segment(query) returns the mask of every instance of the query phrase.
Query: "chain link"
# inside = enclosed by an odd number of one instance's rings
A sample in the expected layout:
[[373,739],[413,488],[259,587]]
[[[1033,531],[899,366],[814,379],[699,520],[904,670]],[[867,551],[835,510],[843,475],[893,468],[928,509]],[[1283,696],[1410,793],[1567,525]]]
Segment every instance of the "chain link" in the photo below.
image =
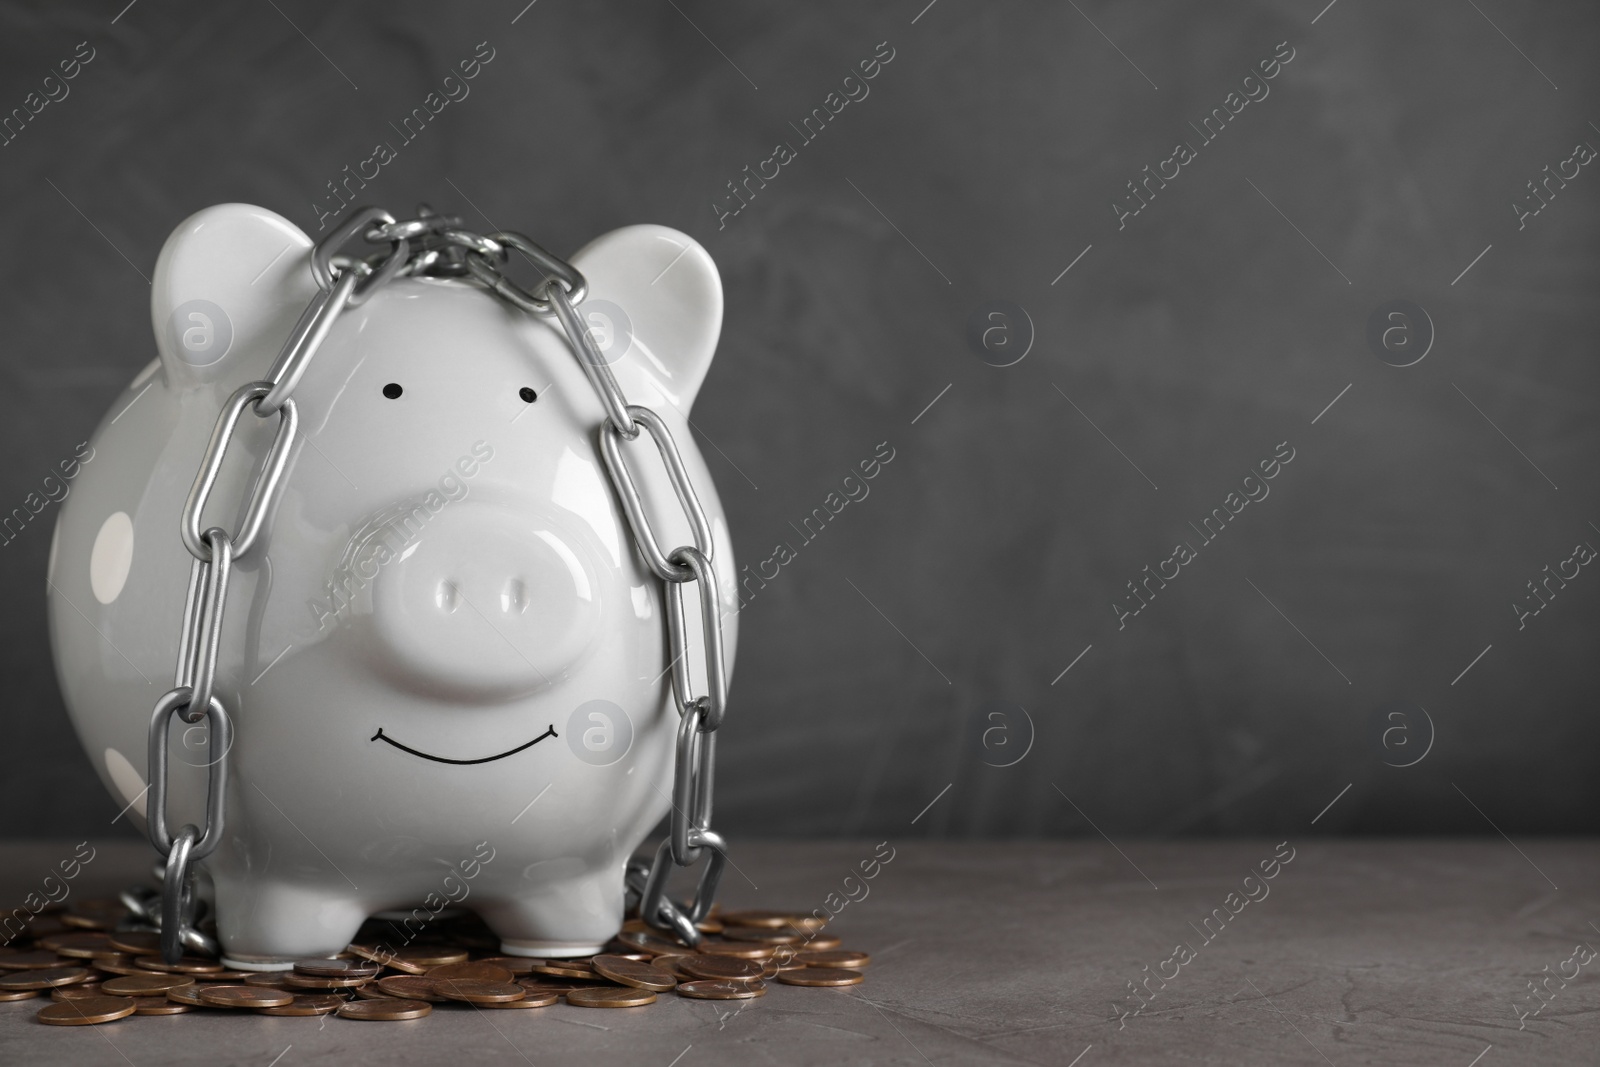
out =
[[[165,858],[159,920],[163,958],[172,963],[186,950],[216,954],[216,944],[196,928],[195,862],[214,852],[223,835],[232,722],[214,683],[224,610],[233,563],[250,553],[277,497],[297,431],[298,417],[292,394],[340,315],[398,276],[471,277],[512,306],[558,323],[606,413],[597,433],[602,456],[642,559],[664,585],[672,691],[679,714],[669,832],[650,863],[629,861],[624,878],[645,922],[694,946],[702,939],[697,927],[710,911],[726,862],[726,843],[711,828],[716,733],[726,713],[726,677],[718,580],[712,565],[713,535],[672,433],[654,410],[628,403],[577,309],[589,291],[586,278],[573,266],[517,232],[475,234],[423,204],[416,218],[401,220],[377,207],[363,208],[315,246],[310,265],[318,290],[287,338],[266,379],[241,386],[223,406],[182,513],[179,532],[193,562],[180,631],[176,685],[156,702],[149,732],[149,840]],[[261,418],[279,415],[278,431],[250,489],[239,534],[214,526],[202,531],[201,520],[241,415],[248,409]],[[168,734],[173,716],[192,724],[207,722],[210,753],[205,824],[172,831],[167,819]],[[693,534],[694,544],[663,551],[620,446],[648,433]],[[706,694],[694,696],[685,600],[689,583],[697,583]],[[705,859],[693,899],[680,904],[666,896],[671,869],[690,866]],[[533,264],[542,279],[530,290],[505,273],[513,250]],[[341,251],[359,235],[370,244],[389,243],[390,249],[361,258]],[[154,921],[154,904],[143,912]]]

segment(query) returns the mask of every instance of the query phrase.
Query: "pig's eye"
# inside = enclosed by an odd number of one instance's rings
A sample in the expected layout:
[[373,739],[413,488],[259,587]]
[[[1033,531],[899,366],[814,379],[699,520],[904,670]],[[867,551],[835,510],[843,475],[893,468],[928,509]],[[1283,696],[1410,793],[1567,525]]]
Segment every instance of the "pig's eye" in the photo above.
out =
[[385,385],[382,390],[383,395],[390,400],[397,399],[402,395],[403,389],[401,385],[392,382]]
[[536,401],[538,397],[536,391],[529,387],[522,387],[519,392],[519,396],[525,402],[530,404]]

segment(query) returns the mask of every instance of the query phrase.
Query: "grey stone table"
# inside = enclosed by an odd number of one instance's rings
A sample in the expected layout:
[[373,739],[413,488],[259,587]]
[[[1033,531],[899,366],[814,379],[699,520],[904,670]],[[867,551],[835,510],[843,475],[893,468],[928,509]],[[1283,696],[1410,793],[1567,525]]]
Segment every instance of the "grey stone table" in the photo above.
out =
[[[894,858],[841,911],[832,930],[874,956],[866,984],[843,991],[778,987],[752,1003],[698,1002],[667,995],[649,1008],[610,1012],[559,1005],[526,1013],[443,1009],[422,1020],[394,1024],[214,1013],[132,1018],[96,1028],[51,1028],[34,1021],[39,1002],[0,1003],[0,1064],[216,1065],[403,1064],[620,1064],[677,1067],[717,1064],[1162,1064],[1451,1065],[1600,1064],[1600,961],[1586,945],[1600,943],[1600,841],[1492,840],[1242,842],[1204,843],[1078,842],[1025,843],[893,842]],[[727,905],[810,910],[844,898],[844,881],[875,843],[737,843],[724,895]],[[103,842],[71,892],[98,895],[140,878],[151,854],[138,842]],[[21,900],[73,845],[31,842],[4,845],[0,900]]]

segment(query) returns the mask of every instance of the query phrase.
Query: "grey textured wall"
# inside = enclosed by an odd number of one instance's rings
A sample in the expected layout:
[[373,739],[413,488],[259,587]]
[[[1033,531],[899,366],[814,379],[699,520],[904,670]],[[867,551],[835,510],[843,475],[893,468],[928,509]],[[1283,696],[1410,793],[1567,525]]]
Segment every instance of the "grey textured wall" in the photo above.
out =
[[[91,61],[0,152],[4,334],[1,511],[20,505],[91,430],[119,388],[151,357],[147,277],[169,229],[201,206],[234,199],[270,206],[315,234],[324,185],[358,163],[482,41],[495,57],[364,192],[400,212],[420,200],[529,233],[558,251],[635,220],[673,224],[703,241],[723,270],[728,312],[720,353],[695,414],[744,562],[759,563],[786,542],[796,554],[749,604],[722,757],[719,821],[736,834],[1186,834],[1270,832],[1317,814],[1329,832],[1595,832],[1600,582],[1573,546],[1600,543],[1596,494],[1596,250],[1600,176],[1574,145],[1600,145],[1592,3],[1169,2],[601,3],[174,5],[76,2],[0,9],[0,114],[63,86],[42,80],[86,42]],[[0,833],[97,835],[116,814],[69,731],[48,661],[42,592],[51,515],[45,511],[0,548],[0,668],[7,682],[0,760]],[[895,459],[808,544],[794,528],[884,441]],[[866,58],[893,55],[811,142],[795,128]],[[747,165],[780,170],[736,215],[727,185]],[[1176,575],[1141,608],[1126,587],[1148,567]],[[1526,587],[1548,566],[1578,575],[1537,602]],[[1415,307],[1367,338],[1369,317],[1397,298]],[[1293,452],[1270,481],[1245,479],[1261,461]],[[1201,519],[1237,508],[1211,544]]]

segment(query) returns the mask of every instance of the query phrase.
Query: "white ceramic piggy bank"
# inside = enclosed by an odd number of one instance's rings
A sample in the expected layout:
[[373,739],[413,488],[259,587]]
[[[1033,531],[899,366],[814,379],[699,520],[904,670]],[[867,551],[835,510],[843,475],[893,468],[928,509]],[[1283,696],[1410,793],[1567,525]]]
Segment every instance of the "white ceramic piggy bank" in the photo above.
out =
[[[224,959],[259,970],[341,951],[370,914],[460,904],[486,919],[510,954],[561,956],[594,953],[621,925],[624,862],[669,807],[677,713],[670,695],[661,585],[642,562],[598,453],[602,408],[563,334],[466,279],[399,278],[341,316],[295,390],[300,432],[280,494],[254,549],[235,566],[221,637],[216,689],[234,721],[224,839],[201,868],[209,876]],[[77,733],[118,804],[143,826],[152,703],[172,685],[191,557],[179,537],[179,517],[219,411],[236,387],[263,378],[315,289],[308,236],[264,208],[224,204],[188,218],[166,242],[155,271],[151,306],[159,352],[108,412],[58,522],[48,564],[50,623],[58,676]],[[571,259],[590,284],[584,304],[627,400],[655,409],[673,432],[711,524],[730,665],[736,636],[734,563],[723,513],[686,421],[719,337],[721,284],[708,253],[684,233],[640,225],[601,236]],[[279,422],[246,412],[203,521],[230,529]],[[176,726],[169,743],[171,826],[203,822],[207,728]],[[638,440],[623,447],[664,546],[693,542],[654,447]]]

